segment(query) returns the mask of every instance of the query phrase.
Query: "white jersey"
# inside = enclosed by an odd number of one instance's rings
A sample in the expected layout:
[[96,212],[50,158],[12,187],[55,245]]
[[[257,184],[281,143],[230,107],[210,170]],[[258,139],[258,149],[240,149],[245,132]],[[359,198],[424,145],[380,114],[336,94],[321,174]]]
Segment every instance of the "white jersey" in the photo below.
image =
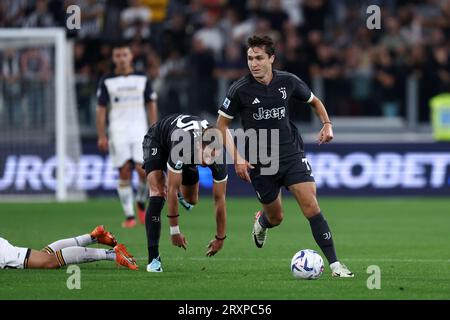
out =
[[31,250],[27,248],[16,247],[10,244],[7,240],[0,237],[0,269],[10,268],[21,269],[25,268],[27,264],[27,261],[29,257]]
[[148,128],[147,118],[145,107],[146,103],[156,99],[156,94],[153,92],[149,78],[145,75],[140,73],[133,73],[126,75],[119,75],[111,74],[102,78],[97,91],[98,105],[102,107],[110,106],[108,116],[109,124],[108,131],[110,139],[120,141],[134,139],[142,140]]

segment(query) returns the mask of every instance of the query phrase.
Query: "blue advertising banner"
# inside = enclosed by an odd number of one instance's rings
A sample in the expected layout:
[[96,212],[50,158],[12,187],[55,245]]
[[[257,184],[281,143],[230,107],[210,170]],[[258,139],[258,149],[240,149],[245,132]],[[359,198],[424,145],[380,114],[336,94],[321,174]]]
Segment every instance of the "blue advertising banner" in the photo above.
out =
[[[409,195],[413,196],[450,195],[450,145],[443,143],[421,144],[334,144],[318,146],[311,144],[305,146],[307,158],[311,165],[320,195],[343,196],[396,196]],[[55,179],[56,157],[46,148],[20,148],[21,152],[12,152],[0,147],[0,194],[42,194],[53,192],[55,188]],[[83,144],[83,155],[78,163],[68,160],[66,166],[67,184],[72,188],[86,191],[90,196],[107,195],[115,195],[118,175],[108,156],[98,153],[95,143]],[[228,196],[255,196],[251,185],[240,180],[235,174],[233,166],[229,166]],[[212,186],[212,178],[209,169],[199,167],[201,193],[209,193]],[[135,175],[132,182],[137,183],[137,176]]]

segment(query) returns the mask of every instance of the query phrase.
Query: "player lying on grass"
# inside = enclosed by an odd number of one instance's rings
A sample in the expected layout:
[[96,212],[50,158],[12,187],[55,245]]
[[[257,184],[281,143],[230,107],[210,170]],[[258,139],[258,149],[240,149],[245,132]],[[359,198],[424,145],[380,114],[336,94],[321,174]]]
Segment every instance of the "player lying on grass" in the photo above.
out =
[[[104,260],[109,260],[133,270],[137,270],[138,266],[123,244],[117,244],[115,237],[102,226],[97,226],[90,234],[86,234],[71,238],[59,240],[47,246],[41,251],[28,248],[15,247],[6,240],[0,237],[0,269],[10,268],[19,269],[55,269],[72,264],[78,264]],[[106,249],[86,248],[87,245],[98,243],[113,247],[113,249]]]
[[[209,157],[204,157],[208,152],[208,147],[201,141],[207,130],[218,130],[209,126],[208,122],[196,116],[175,114],[164,118],[151,127],[145,136],[143,144],[144,158],[144,166],[147,177],[147,182],[150,192],[150,200],[146,215],[146,226],[148,245],[149,261],[147,272],[162,272],[161,261],[159,253],[159,243],[161,227],[160,216],[166,197],[168,202],[168,212],[171,240],[173,245],[186,249],[187,243],[186,239],[179,229],[178,220],[179,215],[178,206],[178,200],[188,210],[198,202],[199,182],[199,176],[197,165],[208,166],[212,173],[213,181],[213,197],[215,202],[216,220],[216,234],[214,239],[209,243],[207,256],[211,256],[217,253],[222,247],[225,239],[226,215],[225,197],[226,193],[227,169],[225,164],[218,164],[211,161],[212,157],[220,157],[212,149]],[[175,151],[184,141],[192,147],[181,157],[177,156]],[[173,139],[178,133],[183,134],[187,141]],[[166,178],[165,171],[167,171],[167,192],[166,189]],[[194,158],[201,159],[198,164]],[[220,143],[220,151],[223,145]]]

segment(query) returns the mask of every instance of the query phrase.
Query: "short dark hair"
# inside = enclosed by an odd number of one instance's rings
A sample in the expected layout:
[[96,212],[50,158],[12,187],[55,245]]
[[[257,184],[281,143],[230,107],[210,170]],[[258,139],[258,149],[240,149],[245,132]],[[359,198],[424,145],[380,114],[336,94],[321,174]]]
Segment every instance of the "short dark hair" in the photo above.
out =
[[249,37],[247,41],[247,49],[249,49],[255,47],[264,48],[265,52],[269,55],[269,57],[275,54],[274,41],[268,36],[266,35],[262,36],[254,35],[250,37]]
[[112,50],[122,48],[130,48],[130,45],[128,41],[122,40],[118,40],[120,41],[117,41],[112,44],[112,48],[111,48]]

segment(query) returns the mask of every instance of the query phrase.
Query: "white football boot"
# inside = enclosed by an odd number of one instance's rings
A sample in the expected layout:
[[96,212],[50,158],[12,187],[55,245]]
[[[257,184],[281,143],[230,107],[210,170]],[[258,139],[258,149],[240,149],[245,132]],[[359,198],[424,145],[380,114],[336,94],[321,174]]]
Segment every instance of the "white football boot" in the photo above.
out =
[[338,277],[347,278],[354,277],[354,275],[345,265],[338,261],[337,261],[329,265],[332,271],[332,276],[334,277]]
[[262,248],[267,238],[267,228],[263,228],[258,221],[262,211],[258,211],[255,216],[255,220],[252,233],[255,244],[258,248]]

